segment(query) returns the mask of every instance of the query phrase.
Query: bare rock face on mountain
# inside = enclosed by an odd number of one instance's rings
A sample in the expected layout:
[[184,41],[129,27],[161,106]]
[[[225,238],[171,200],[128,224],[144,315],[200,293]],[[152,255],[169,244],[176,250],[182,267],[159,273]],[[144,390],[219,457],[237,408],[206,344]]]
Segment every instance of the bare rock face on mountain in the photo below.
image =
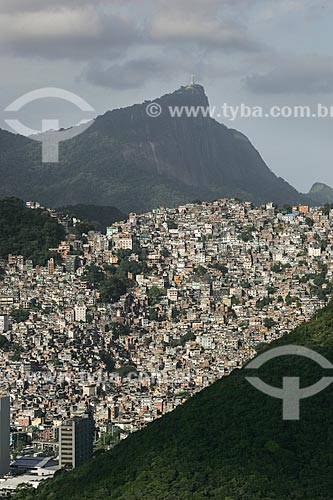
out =
[[[17,196],[24,199],[36,199],[49,206],[60,206],[80,204],[113,205],[124,212],[149,210],[160,205],[172,206],[197,199],[210,200],[220,197],[237,197],[257,203],[273,201],[279,204],[306,202],[307,198],[270,170],[246,136],[217,122],[206,113],[209,103],[203,87],[199,85],[189,85],[153,101],[160,106],[161,116],[151,117],[146,113],[149,102],[107,112],[102,116],[97,117],[92,126],[80,135],[60,145],[60,162],[56,164],[41,164],[41,144],[0,130],[0,173],[1,177],[0,196]],[[172,117],[175,106],[182,111],[182,116]],[[196,116],[187,116],[185,106],[192,113],[202,107]]]

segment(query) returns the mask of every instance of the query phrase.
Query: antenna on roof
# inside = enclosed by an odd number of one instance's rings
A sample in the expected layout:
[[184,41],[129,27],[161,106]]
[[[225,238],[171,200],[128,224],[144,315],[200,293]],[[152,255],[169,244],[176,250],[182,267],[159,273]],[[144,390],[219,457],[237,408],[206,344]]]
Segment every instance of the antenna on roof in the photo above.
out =
[[192,75],[191,78],[191,84],[192,86],[195,85],[195,75]]

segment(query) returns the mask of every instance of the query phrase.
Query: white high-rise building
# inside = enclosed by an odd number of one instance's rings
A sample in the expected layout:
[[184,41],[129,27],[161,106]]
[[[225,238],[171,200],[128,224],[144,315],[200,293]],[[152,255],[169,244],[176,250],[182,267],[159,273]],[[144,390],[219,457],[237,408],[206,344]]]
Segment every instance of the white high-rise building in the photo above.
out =
[[86,317],[87,309],[85,305],[81,305],[77,304],[74,309],[75,319],[76,322],[81,322],[85,323],[86,321]]
[[10,468],[10,399],[8,396],[2,397],[0,395],[0,477],[8,473]]

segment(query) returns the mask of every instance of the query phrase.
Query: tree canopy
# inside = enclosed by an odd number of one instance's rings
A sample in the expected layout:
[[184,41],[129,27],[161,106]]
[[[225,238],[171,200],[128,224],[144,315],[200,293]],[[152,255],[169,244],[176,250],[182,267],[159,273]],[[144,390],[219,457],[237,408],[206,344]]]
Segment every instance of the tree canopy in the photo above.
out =
[[31,259],[35,265],[44,265],[52,255],[48,249],[57,247],[61,240],[65,239],[65,228],[50,216],[48,212],[40,209],[34,210],[27,208],[24,202],[15,198],[5,198],[0,201],[0,257],[7,258],[9,254],[17,255],[21,255],[26,259]]

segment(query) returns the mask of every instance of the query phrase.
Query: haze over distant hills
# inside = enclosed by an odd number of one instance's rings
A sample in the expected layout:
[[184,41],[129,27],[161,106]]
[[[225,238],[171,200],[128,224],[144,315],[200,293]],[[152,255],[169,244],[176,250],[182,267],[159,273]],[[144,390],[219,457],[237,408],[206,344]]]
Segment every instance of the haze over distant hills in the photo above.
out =
[[197,199],[209,201],[221,197],[237,197],[257,203],[273,201],[281,205],[285,204],[333,202],[333,193],[317,191],[303,195],[271,171],[246,136],[236,130],[230,129],[209,117],[204,117],[200,112],[198,117],[171,117],[168,108],[174,106],[210,106],[203,86],[192,84],[155,100],[163,110],[161,116],[152,118],[147,115],[146,110],[148,102],[121,109],[109,111],[102,116],[98,116],[91,127],[80,135],[60,145],[60,164],[42,164],[41,159],[41,144],[24,137],[0,130],[0,173],[2,181],[0,188],[0,197],[15,196],[25,199],[34,199],[52,207],[80,204],[114,206],[123,212],[136,211],[146,211],[161,205],[172,206]]

